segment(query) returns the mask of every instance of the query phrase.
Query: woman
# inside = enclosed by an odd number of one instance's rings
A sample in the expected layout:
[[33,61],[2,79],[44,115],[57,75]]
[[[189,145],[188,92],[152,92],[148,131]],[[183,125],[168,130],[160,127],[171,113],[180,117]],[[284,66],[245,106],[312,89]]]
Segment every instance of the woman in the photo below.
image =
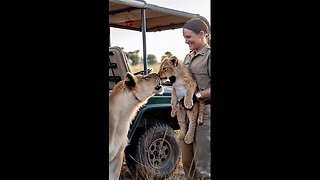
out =
[[210,167],[211,155],[210,131],[211,121],[210,103],[211,73],[210,68],[211,52],[211,48],[209,44],[209,30],[208,21],[196,18],[188,21],[183,27],[183,35],[185,39],[185,43],[188,44],[190,50],[191,50],[189,54],[187,54],[184,60],[184,64],[189,67],[197,82],[199,91],[195,94],[197,98],[201,100],[205,100],[206,106],[202,125],[198,126],[197,125],[194,142],[190,144],[186,144],[183,140],[181,146],[182,155],[182,159],[185,175],[188,179],[192,180],[197,179],[211,179]]

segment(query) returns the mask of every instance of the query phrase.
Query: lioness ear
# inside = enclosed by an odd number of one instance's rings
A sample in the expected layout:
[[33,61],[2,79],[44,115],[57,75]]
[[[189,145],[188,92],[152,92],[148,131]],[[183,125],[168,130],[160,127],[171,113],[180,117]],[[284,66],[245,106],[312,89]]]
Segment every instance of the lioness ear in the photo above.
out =
[[172,65],[174,66],[178,66],[178,61],[177,57],[173,56],[171,56],[171,59],[170,57]]
[[127,72],[126,76],[126,80],[124,82],[127,87],[131,90],[132,88],[136,86],[137,80],[137,79],[134,75],[129,72]]

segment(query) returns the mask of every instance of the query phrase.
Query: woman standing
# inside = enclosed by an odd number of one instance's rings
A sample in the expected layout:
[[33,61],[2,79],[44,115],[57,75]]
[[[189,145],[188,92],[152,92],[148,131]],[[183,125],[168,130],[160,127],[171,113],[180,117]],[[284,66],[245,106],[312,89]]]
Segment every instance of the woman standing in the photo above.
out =
[[199,100],[205,100],[206,107],[203,120],[203,124],[197,127],[196,129],[194,142],[190,144],[186,144],[183,140],[181,146],[183,167],[186,177],[191,180],[200,179],[211,179],[211,173],[210,169],[211,165],[211,145],[210,140],[211,114],[210,109],[211,103],[210,99],[211,77],[210,63],[211,59],[211,48],[209,44],[209,25],[207,20],[196,18],[188,21],[183,27],[183,36],[191,51],[186,56],[183,63],[190,69],[198,85],[198,90],[195,95]]

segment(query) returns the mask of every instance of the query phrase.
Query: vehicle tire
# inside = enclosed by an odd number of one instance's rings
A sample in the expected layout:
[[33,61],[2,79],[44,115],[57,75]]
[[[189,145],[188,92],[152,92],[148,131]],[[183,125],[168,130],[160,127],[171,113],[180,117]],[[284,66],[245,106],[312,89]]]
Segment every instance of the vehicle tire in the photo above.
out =
[[175,134],[173,129],[167,125],[159,124],[150,127],[139,136],[133,144],[130,144],[130,147],[126,149],[126,161],[127,165],[135,179],[162,179],[167,177],[172,174],[176,167],[179,159],[180,150],[179,145],[175,137]]

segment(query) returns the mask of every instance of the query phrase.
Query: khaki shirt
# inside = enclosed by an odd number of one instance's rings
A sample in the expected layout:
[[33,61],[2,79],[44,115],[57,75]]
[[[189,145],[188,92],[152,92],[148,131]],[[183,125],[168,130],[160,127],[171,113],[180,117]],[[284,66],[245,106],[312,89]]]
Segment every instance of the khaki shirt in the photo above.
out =
[[192,51],[188,54],[186,56],[184,60],[184,64],[189,68],[193,75],[198,85],[199,90],[200,89],[206,89],[210,87],[211,81],[211,67],[210,69],[211,63],[211,47],[207,44],[197,53],[194,52],[196,51]]

